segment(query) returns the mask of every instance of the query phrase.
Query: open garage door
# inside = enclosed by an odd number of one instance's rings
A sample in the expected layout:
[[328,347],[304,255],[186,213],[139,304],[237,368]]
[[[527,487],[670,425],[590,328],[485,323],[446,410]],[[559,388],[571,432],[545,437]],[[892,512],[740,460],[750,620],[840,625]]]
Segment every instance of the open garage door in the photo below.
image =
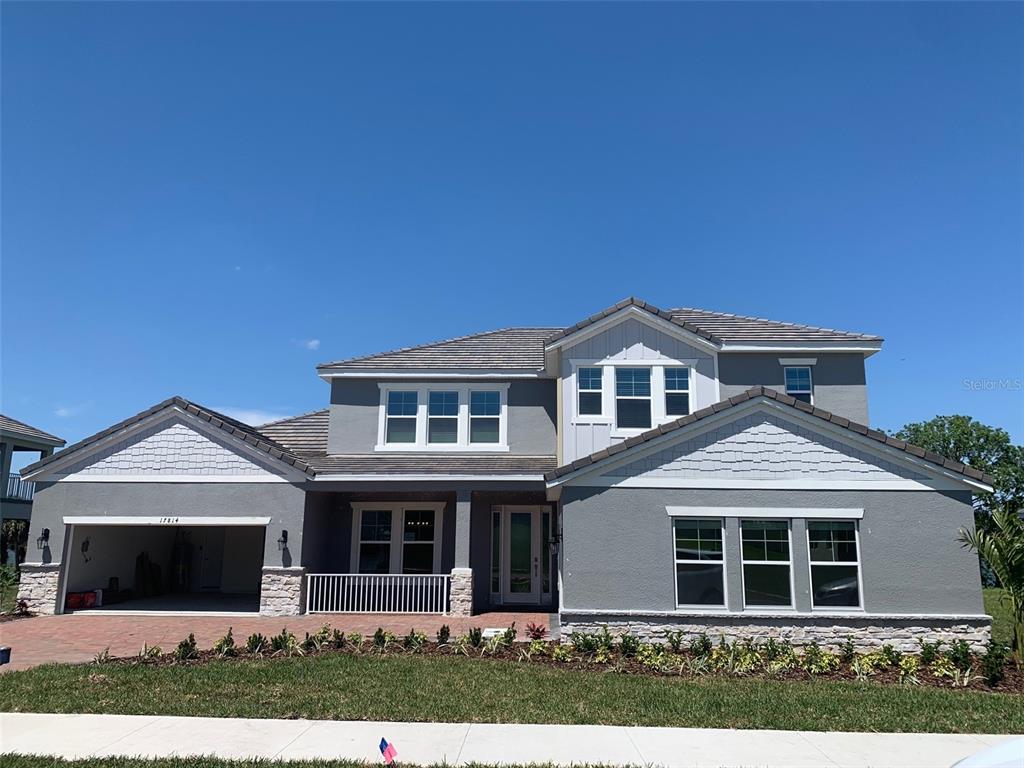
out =
[[66,611],[90,610],[160,612],[258,612],[267,518],[188,517],[177,518],[97,517],[67,517],[68,537],[63,606]]

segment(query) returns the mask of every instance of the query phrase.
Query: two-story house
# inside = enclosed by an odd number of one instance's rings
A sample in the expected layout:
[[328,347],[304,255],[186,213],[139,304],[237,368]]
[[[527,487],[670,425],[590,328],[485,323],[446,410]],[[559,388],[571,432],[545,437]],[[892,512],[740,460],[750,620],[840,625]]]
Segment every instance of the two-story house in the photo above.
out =
[[568,328],[511,328],[322,365],[316,371],[331,387],[327,409],[253,428],[184,399],[174,397],[24,470],[37,485],[31,540],[39,544],[23,574],[22,594],[38,612],[54,612],[93,590],[129,606],[248,610],[277,615],[310,612],[432,612],[459,615],[512,607],[558,612],[563,631],[606,624],[652,636],[669,627],[735,636],[779,635],[802,640],[913,643],[917,637],[988,639],[976,558],[956,541],[959,529],[973,526],[972,493],[991,490],[990,477],[869,428],[865,362],[883,343],[874,336],[693,309],[662,310],[630,298]]

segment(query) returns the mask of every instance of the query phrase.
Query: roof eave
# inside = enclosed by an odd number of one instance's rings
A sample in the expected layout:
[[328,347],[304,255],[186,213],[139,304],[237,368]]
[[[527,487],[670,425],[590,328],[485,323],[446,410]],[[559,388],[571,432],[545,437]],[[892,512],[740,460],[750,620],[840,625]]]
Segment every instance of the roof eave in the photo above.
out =
[[351,368],[322,366],[317,369],[318,376],[325,381],[344,378],[355,379],[425,379],[429,378],[444,379],[535,379],[548,377],[544,369],[502,368],[439,368],[425,367],[419,368],[365,367]]

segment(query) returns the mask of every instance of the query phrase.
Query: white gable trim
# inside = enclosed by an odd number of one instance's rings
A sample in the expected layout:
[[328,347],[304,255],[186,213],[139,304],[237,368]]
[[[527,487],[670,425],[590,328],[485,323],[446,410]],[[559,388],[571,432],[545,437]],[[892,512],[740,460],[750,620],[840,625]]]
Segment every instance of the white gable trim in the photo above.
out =
[[[264,475],[246,475],[247,482],[294,482],[307,480],[305,473],[276,460],[273,456],[250,445],[237,437],[206,422],[174,404],[89,445],[60,456],[22,479],[37,481],[86,482],[232,482],[222,479],[226,476],[200,475],[154,475],[122,474],[70,476],[62,471],[106,451],[111,446],[129,439],[134,435],[167,422],[179,420],[198,433],[209,439],[226,443],[232,451],[260,466],[264,471]],[[268,469],[268,465],[280,468],[279,473]],[[142,481],[142,476],[151,478]]]
[[271,517],[201,516],[167,516],[161,517],[149,516],[63,516],[63,522],[67,525],[143,526],[268,526],[271,521]]
[[[637,487],[806,489],[945,490],[977,490],[992,492],[990,486],[956,472],[949,471],[932,463],[801,411],[762,396],[732,407],[592,464],[548,483],[549,488],[561,485],[574,485],[596,487]],[[634,462],[684,440],[688,440],[748,414],[755,410],[763,410],[794,422],[912,471],[927,475],[927,480],[870,481],[854,480],[815,481],[806,479],[784,480],[722,480],[646,478],[613,478],[607,476],[610,471]]]
[[621,323],[628,319],[635,319],[657,330],[677,338],[692,346],[717,354],[719,345],[694,333],[675,323],[671,322],[637,306],[633,305],[623,308],[591,324],[553,342],[545,347],[546,352],[577,344],[602,333],[610,327]]
[[290,482],[288,478],[272,474],[268,471],[262,475],[213,475],[191,474],[93,474],[75,474],[58,476],[59,482],[80,483],[202,483],[285,483]]
[[710,507],[666,506],[666,512],[671,517],[723,518],[746,518],[789,519],[793,518],[812,519],[862,519],[865,511],[861,508],[792,508]]

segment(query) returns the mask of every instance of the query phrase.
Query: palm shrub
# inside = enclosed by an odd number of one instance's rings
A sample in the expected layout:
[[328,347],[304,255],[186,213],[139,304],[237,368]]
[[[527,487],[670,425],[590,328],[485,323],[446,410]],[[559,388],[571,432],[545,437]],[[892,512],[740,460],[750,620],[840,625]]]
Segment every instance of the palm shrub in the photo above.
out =
[[979,554],[989,565],[995,573],[1003,589],[1002,600],[1008,604],[1013,627],[1012,642],[1012,651],[1018,663],[1024,662],[1024,520],[1015,512],[1004,508],[992,512],[992,527],[988,530],[960,530],[960,540],[963,545]]
[[19,575],[16,566],[8,564],[0,566],[0,610],[2,610],[2,606],[6,604],[6,599],[9,592],[17,589],[19,582]]

